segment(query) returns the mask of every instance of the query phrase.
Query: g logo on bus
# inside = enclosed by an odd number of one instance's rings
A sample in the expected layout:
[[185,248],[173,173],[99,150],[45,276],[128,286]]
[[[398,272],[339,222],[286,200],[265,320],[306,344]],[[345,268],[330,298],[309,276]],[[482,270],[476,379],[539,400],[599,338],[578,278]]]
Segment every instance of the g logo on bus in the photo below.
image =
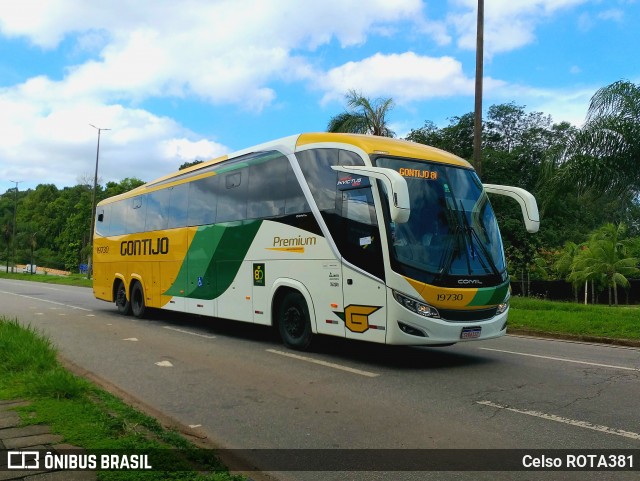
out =
[[380,306],[349,305],[345,308],[344,315],[345,326],[352,332],[359,333],[363,333],[369,329],[369,316],[380,309]]

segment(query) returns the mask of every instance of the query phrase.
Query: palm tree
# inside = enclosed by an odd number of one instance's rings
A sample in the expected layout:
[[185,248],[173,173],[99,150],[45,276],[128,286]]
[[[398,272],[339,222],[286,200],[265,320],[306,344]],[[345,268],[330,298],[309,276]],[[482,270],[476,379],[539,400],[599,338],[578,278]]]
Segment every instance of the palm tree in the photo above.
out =
[[568,159],[562,171],[562,179],[570,185],[577,185],[579,193],[596,192],[617,196],[625,193],[635,195],[640,191],[640,86],[625,80],[621,80],[602,88],[595,93],[591,100],[585,124],[569,147],[566,153]]
[[394,103],[391,98],[383,99],[377,99],[372,102],[369,98],[365,97],[361,93],[351,89],[346,95],[348,110],[331,118],[327,128],[327,132],[333,132],[354,133],[375,135],[389,137],[394,137],[395,133],[390,129],[387,123],[386,116],[390,110],[394,107]]
[[582,279],[578,279],[570,276],[573,272],[573,268],[576,257],[580,251],[580,247],[572,241],[566,241],[562,251],[559,254],[553,266],[559,276],[568,280],[572,284],[575,301],[578,302],[578,287],[583,282]]
[[579,253],[574,264],[573,274],[576,278],[589,279],[604,279],[609,291],[609,305],[612,305],[612,290],[614,295],[614,303],[618,306],[618,286],[629,287],[628,276],[637,275],[640,271],[637,266],[640,260],[629,255],[628,248],[630,240],[624,238],[626,233],[626,227],[623,223],[618,225],[606,224],[595,232],[591,237],[585,249]]

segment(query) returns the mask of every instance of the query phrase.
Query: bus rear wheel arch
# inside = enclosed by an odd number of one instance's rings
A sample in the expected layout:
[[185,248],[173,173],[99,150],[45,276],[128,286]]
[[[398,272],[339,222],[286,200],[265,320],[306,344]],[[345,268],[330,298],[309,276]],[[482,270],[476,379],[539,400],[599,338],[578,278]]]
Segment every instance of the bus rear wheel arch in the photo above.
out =
[[134,316],[138,318],[142,318],[145,316],[147,308],[145,302],[144,291],[142,285],[139,281],[133,281],[131,288],[131,293],[130,298],[131,310]]
[[130,301],[127,297],[126,286],[122,280],[118,279],[115,284],[114,289],[114,294],[115,302],[118,312],[123,315],[131,315],[131,305]]
[[291,349],[300,350],[307,350],[311,343],[313,337],[308,306],[304,296],[298,291],[292,289],[288,289],[278,294],[274,311],[275,319],[280,336],[284,344]]

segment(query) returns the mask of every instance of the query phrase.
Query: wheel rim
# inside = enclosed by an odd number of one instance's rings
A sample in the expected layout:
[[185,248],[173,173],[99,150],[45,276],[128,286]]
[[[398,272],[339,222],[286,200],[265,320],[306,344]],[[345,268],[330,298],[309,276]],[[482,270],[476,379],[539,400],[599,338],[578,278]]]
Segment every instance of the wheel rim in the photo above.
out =
[[305,325],[304,321],[304,317],[301,312],[298,308],[292,306],[287,309],[284,314],[284,324],[285,330],[292,338],[297,339],[303,334]]
[[124,307],[126,304],[126,293],[124,288],[120,287],[117,292],[117,296],[116,301],[118,307]]
[[142,305],[142,296],[140,292],[136,289],[134,292],[134,297],[133,301],[136,311],[139,311]]

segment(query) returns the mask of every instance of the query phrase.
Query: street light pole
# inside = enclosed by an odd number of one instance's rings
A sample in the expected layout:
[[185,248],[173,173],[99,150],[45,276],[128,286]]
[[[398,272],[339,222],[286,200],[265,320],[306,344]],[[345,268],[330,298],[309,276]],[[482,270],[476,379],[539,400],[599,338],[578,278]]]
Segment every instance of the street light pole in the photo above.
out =
[[92,274],[92,266],[93,244],[94,227],[96,208],[96,197],[97,185],[98,171],[99,157],[100,143],[101,131],[112,130],[107,128],[99,128],[92,124],[88,124],[98,131],[97,148],[96,153],[95,170],[93,188],[90,233],[90,237],[89,241],[90,245],[90,249],[88,257],[87,270],[87,278],[91,280]]
[[18,184],[24,181],[11,181],[9,182],[15,183],[14,200],[14,210],[13,223],[12,246],[12,261],[13,265],[12,268],[15,269],[15,239],[16,235],[17,215],[17,206],[18,188]]
[[478,176],[481,176],[482,170],[482,101],[483,79],[483,53],[484,21],[484,0],[478,0],[477,29],[476,58],[475,89],[474,136],[473,156],[474,164]]

